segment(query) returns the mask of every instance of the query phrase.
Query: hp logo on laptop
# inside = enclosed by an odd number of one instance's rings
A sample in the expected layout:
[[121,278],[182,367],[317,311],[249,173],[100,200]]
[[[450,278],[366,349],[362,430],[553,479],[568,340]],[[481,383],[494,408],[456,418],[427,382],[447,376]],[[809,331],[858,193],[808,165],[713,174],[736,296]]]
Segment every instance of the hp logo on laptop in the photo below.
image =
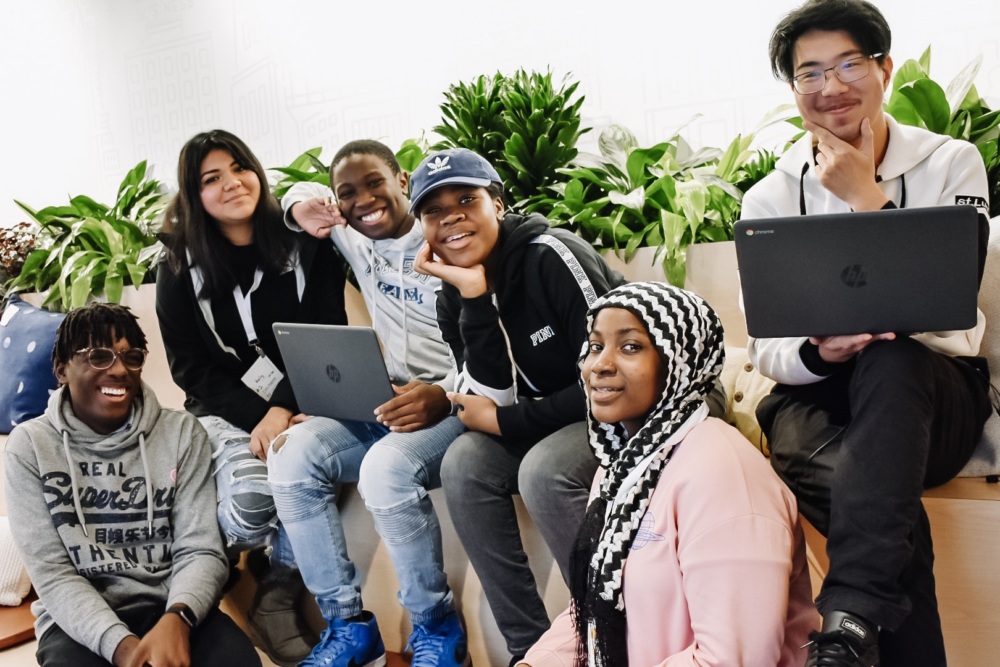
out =
[[864,287],[867,283],[867,273],[861,264],[856,264],[845,267],[841,274],[841,281],[849,287],[855,288]]
[[339,370],[336,366],[332,364],[327,364],[326,370],[328,377],[334,382],[339,383],[341,379],[341,374]]

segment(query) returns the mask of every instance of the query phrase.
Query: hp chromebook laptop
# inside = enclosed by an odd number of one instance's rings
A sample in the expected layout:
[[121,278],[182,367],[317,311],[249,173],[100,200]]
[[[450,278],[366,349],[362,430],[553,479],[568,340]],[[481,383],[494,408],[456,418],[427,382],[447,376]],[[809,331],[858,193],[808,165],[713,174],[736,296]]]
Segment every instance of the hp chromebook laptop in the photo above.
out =
[[895,332],[899,334],[967,329],[976,326],[978,282],[978,210],[972,206],[942,206],[738,221],[735,226],[735,241],[748,334],[759,338]]
[[376,334],[371,328],[314,324],[274,323],[273,329],[299,409],[306,414],[344,420],[375,422],[374,409],[394,397],[388,374]]

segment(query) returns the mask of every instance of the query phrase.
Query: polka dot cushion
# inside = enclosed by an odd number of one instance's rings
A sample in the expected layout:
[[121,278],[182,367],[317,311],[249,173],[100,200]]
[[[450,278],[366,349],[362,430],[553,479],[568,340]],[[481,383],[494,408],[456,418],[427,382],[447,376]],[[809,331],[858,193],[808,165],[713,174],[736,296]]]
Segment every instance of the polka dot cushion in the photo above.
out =
[[65,315],[36,308],[14,295],[10,300],[0,320],[0,433],[9,433],[17,424],[39,415],[44,411],[49,395],[58,386],[52,371],[51,355],[55,340],[56,329]]

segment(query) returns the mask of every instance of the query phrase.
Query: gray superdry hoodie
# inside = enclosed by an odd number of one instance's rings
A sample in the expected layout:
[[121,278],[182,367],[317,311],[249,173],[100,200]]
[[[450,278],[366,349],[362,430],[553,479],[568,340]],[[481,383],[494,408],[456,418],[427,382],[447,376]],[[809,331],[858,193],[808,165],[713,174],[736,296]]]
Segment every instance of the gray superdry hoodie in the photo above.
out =
[[110,661],[119,642],[131,633],[115,612],[161,600],[164,607],[183,602],[202,620],[218,597],[228,572],[216,517],[216,494],[208,436],[192,414],[161,408],[150,388],[144,384],[128,425],[108,436],[96,434],[74,415],[64,386],[52,394],[44,415],[19,425],[10,435],[5,449],[5,484],[11,530],[40,599],[32,605],[37,637],[54,623],[78,642]]

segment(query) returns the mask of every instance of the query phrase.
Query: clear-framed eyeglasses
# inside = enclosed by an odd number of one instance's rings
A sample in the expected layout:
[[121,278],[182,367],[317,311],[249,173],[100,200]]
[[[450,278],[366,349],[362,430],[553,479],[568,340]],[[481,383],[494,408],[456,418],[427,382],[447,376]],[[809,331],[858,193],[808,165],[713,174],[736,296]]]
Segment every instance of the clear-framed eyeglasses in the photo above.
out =
[[110,348],[98,347],[79,349],[75,353],[85,355],[88,362],[95,370],[106,370],[112,366],[117,357],[121,360],[126,369],[133,371],[137,371],[143,368],[147,355],[147,349],[131,348],[120,352]]
[[827,79],[826,74],[832,71],[839,81],[843,83],[850,83],[865,78],[871,71],[868,61],[881,57],[883,53],[876,53],[866,56],[857,56],[846,59],[832,67],[810,70],[793,77],[791,82],[795,91],[801,95],[809,95],[819,92],[825,87]]

